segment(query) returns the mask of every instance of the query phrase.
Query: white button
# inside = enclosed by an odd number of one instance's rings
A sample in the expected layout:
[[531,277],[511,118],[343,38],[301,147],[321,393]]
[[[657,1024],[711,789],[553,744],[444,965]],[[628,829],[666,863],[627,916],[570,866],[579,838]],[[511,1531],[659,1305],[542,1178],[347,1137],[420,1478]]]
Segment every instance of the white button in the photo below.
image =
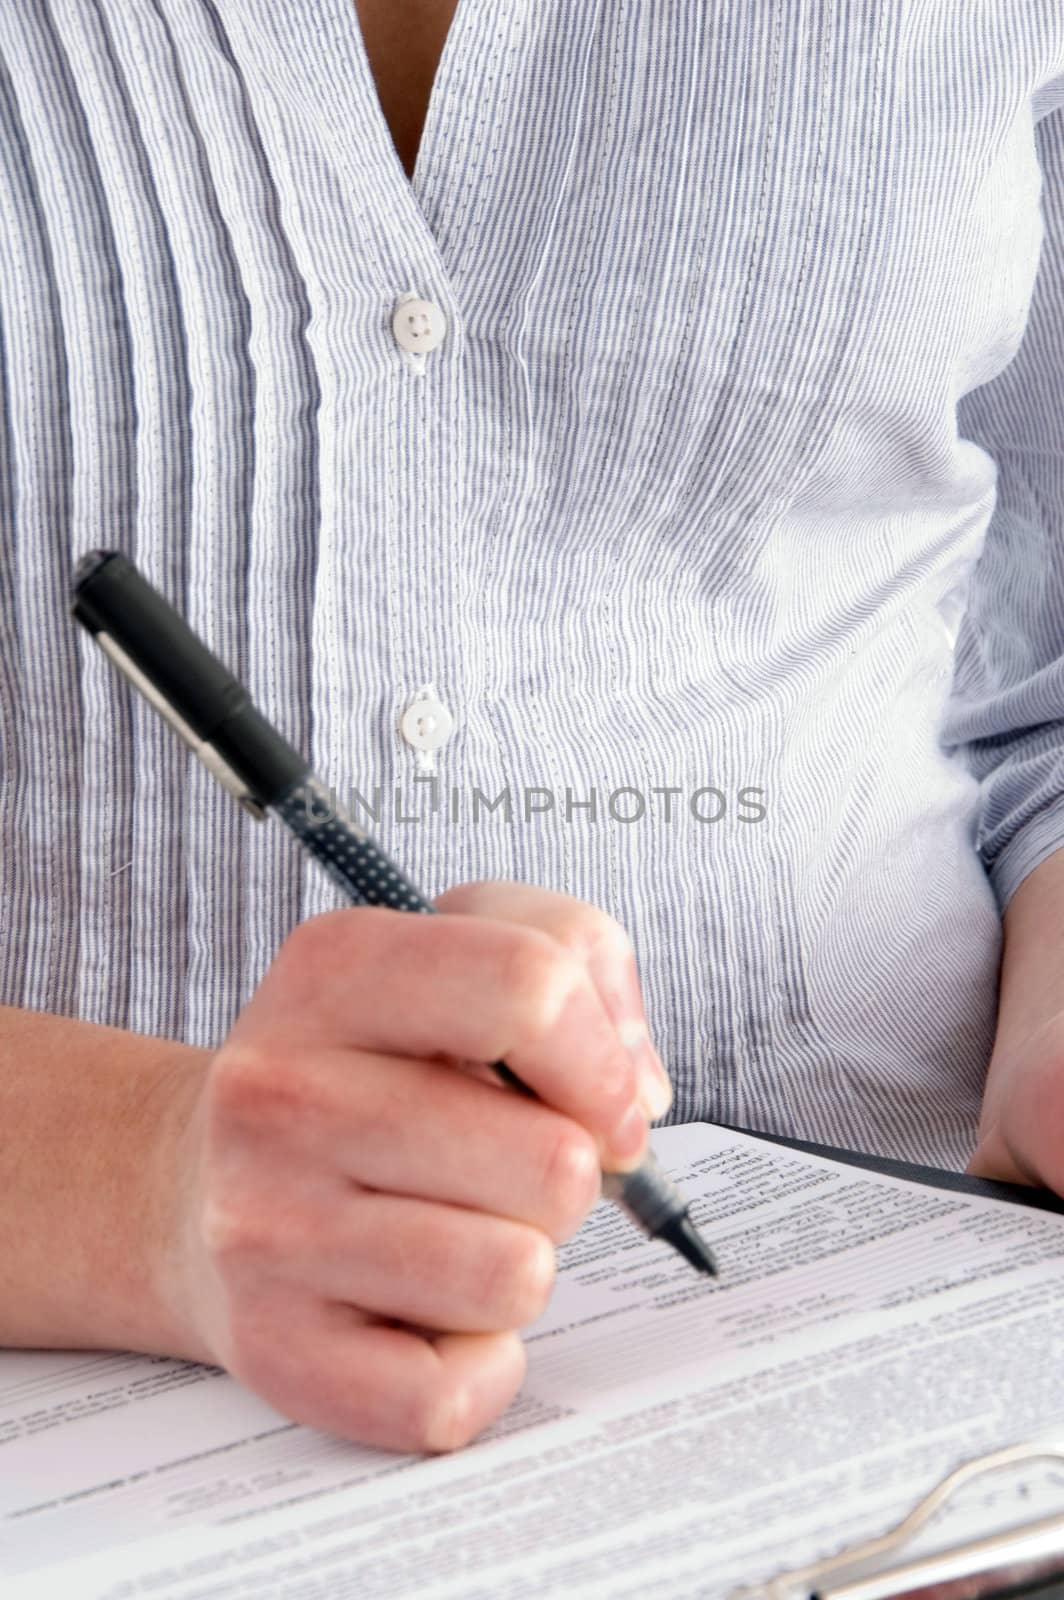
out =
[[400,302],[395,311],[392,321],[394,335],[401,348],[412,353],[421,353],[435,349],[442,343],[447,331],[447,321],[442,311],[435,304],[416,298],[411,298]]
[[431,696],[424,696],[414,700],[404,713],[400,722],[400,730],[407,743],[419,750],[433,750],[442,745],[450,735],[453,728],[453,719],[447,708]]

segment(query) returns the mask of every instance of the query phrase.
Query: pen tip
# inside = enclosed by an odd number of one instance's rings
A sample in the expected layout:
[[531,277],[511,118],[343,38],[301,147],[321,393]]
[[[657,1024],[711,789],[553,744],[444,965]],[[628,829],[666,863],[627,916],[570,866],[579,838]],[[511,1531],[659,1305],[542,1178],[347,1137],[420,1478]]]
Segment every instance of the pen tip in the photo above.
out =
[[686,1214],[670,1221],[662,1230],[659,1236],[672,1245],[698,1270],[707,1275],[717,1277],[718,1271],[713,1255]]

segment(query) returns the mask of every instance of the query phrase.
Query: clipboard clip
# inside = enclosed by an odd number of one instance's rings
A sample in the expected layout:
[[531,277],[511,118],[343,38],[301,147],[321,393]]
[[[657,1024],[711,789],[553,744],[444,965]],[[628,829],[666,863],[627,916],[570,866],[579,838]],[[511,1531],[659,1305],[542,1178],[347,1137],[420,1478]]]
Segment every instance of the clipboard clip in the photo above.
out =
[[[934,1487],[903,1520],[885,1533],[822,1561],[778,1575],[766,1583],[734,1589],[729,1600],[979,1600],[1024,1585],[1023,1594],[1042,1594],[1041,1580],[1064,1574],[1064,1512],[922,1556],[904,1558],[904,1548],[956,1491],[972,1480],[1016,1464],[1045,1460],[1064,1462],[1064,1443],[1033,1442],[1010,1446],[965,1462]],[[1064,1594],[1064,1587],[1053,1587],[1053,1594]]]

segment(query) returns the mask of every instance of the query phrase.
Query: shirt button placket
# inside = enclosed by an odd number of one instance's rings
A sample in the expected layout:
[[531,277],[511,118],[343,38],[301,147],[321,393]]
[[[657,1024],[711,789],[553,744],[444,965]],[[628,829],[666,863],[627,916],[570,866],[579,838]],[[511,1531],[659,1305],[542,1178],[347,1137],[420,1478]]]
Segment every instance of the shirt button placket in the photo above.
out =
[[[447,318],[439,306],[411,290],[398,297],[392,316],[392,332],[412,374],[421,377],[425,376],[427,356],[443,344],[448,330]],[[416,753],[418,767],[424,772],[435,771],[435,753],[449,738],[454,725],[452,713],[439,699],[432,684],[427,684],[418,689],[400,717],[399,731],[403,739]]]

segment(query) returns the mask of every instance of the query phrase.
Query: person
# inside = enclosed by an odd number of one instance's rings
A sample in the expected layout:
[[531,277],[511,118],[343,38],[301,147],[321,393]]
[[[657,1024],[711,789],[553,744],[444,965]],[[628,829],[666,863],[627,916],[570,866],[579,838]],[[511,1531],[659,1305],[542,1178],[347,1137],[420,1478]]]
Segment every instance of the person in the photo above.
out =
[[[26,0],[0,7],[0,737],[0,1186],[0,1344],[152,1350],[223,1365],[291,1417],[389,1449],[455,1449],[502,1411],[523,1379],[521,1331],[547,1304],[556,1254],[599,1196],[599,1166],[637,1163],[653,1118],[711,1119],[1064,1188],[1064,768],[1064,15],[1056,0],[999,0],[894,14],[871,2],[628,6],[616,0],[313,0]],[[98,545],[123,548],[343,797],[371,811],[385,846],[437,899],[438,918],[348,906],[280,828],[252,824],[71,623],[66,600],[74,560]],[[500,1089],[486,1064],[501,1057],[537,1091],[539,1104]]]

